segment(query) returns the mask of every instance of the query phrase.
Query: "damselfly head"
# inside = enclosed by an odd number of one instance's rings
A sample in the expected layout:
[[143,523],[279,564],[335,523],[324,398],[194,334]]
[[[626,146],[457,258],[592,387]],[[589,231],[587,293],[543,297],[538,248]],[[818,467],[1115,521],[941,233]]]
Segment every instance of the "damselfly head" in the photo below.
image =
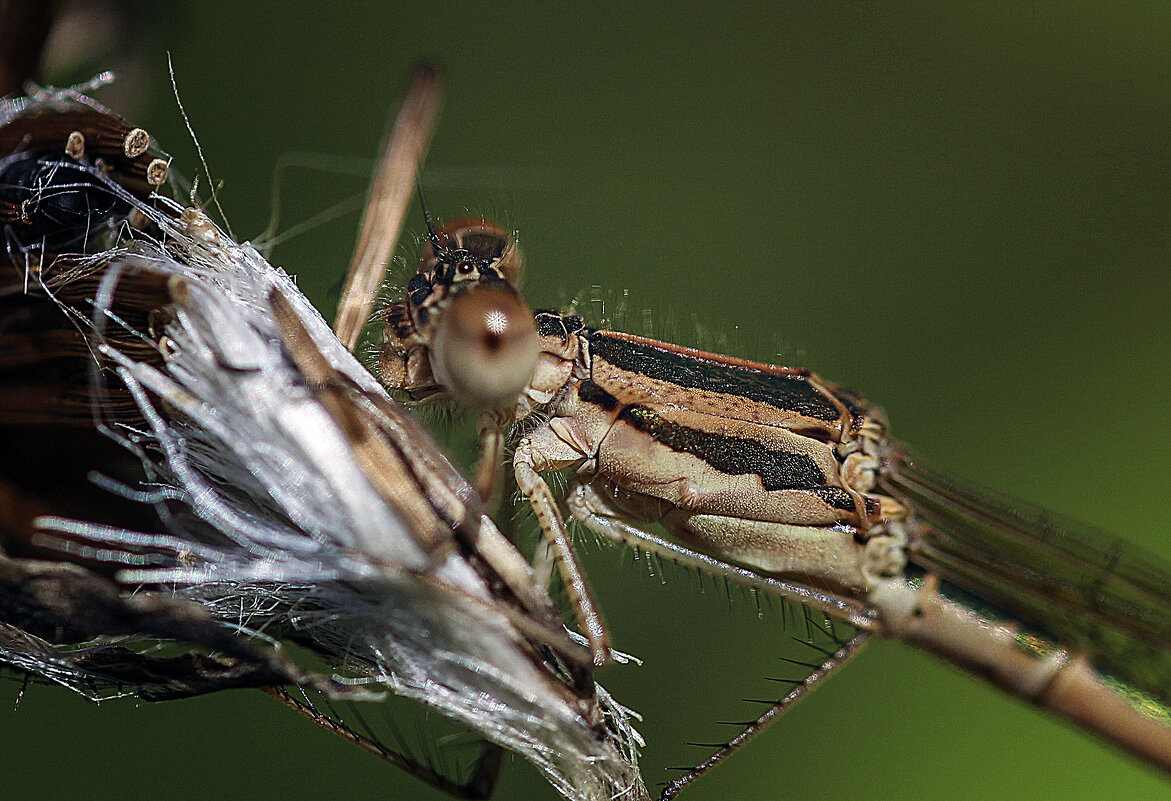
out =
[[429,233],[428,239],[421,248],[419,273],[432,282],[449,285],[470,280],[503,280],[515,286],[519,284],[522,260],[518,244],[512,234],[494,223],[479,217],[456,219]]
[[538,340],[532,313],[516,287],[520,277],[521,257],[515,238],[503,229],[481,218],[458,219],[430,232],[421,250],[419,272],[408,282],[405,300],[391,306],[385,313],[386,345],[381,358],[381,376],[390,387],[411,392],[441,387],[464,404],[478,408],[492,408],[511,404],[530,381],[538,358]]

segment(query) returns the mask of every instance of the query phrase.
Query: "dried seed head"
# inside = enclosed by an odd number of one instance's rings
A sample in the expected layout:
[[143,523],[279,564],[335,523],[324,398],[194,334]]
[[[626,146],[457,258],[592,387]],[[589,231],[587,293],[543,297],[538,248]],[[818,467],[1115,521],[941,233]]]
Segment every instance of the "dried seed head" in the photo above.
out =
[[147,131],[141,128],[134,128],[127,133],[123,141],[123,153],[127,158],[134,159],[144,154],[150,146],[151,138]]
[[69,156],[75,159],[80,159],[84,156],[85,148],[85,136],[79,131],[72,131],[67,138],[65,148],[65,153]]
[[[36,522],[61,561],[99,561],[110,576],[94,582],[86,618],[93,625],[79,636],[142,634],[198,644],[256,669],[241,678],[225,675],[231,666],[204,658],[192,673],[229,686],[295,684],[333,695],[353,689],[298,669],[282,653],[238,634],[261,630],[269,637],[291,636],[350,679],[378,684],[434,709],[531,760],[565,797],[581,801],[647,798],[636,767],[638,740],[626,712],[595,684],[583,650],[569,638],[544,587],[535,583],[526,561],[470,500],[472,491],[407,412],[391,400],[286,276],[249,245],[236,243],[202,212],[140,189],[144,155],[130,175],[82,164],[49,195],[60,202],[86,200],[78,230],[129,216],[146,219],[143,228],[108,225],[108,238],[82,237],[79,253],[43,262],[43,278],[26,286],[20,270],[0,277],[16,312],[0,322],[0,329],[26,347],[45,341],[44,326],[68,336],[48,338],[56,358],[76,360],[82,369],[38,373],[50,390],[35,398],[38,421],[69,422],[80,433],[109,436],[142,459],[149,484],[110,487],[126,502],[167,512],[136,530],[78,520],[87,510],[71,501]],[[0,641],[0,661],[73,686],[97,678],[119,687],[70,655],[63,664],[52,641],[10,648]],[[97,136],[75,122],[67,95],[48,95],[38,101],[69,122],[47,137],[40,121],[0,101],[0,129],[20,124],[59,161],[63,133],[81,126],[91,155],[104,155]],[[33,177],[48,174],[35,155],[4,162],[10,206],[35,197]],[[90,213],[92,198],[115,197],[122,206],[100,218]],[[157,667],[147,654],[127,651],[138,676]],[[30,207],[36,221],[60,238],[60,220]],[[60,572],[66,590],[89,569],[69,564]],[[171,693],[215,690],[203,680],[167,689]],[[62,395],[62,374],[69,376],[67,404],[49,402]],[[80,615],[68,614],[59,622],[76,627]],[[83,451],[65,456],[91,466]]]
[[146,169],[146,180],[149,185],[154,186],[161,186],[167,179],[169,172],[169,165],[167,161],[160,158],[156,158],[150,162]]

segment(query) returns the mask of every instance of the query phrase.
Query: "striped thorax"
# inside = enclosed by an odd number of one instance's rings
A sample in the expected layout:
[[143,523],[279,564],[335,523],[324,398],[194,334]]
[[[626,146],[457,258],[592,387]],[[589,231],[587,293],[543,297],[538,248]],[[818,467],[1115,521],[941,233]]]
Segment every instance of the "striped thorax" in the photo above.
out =
[[748,362],[622,333],[586,329],[579,318],[539,311],[537,321],[542,346],[536,374],[515,412],[520,419],[540,408],[546,420],[518,443],[514,461],[541,472],[574,465],[595,516],[619,516],[662,525],[693,548],[777,575],[799,576],[813,586],[853,595],[871,588],[877,578],[897,574],[904,564],[903,506],[891,497],[873,492],[887,430],[881,412],[807,371]]

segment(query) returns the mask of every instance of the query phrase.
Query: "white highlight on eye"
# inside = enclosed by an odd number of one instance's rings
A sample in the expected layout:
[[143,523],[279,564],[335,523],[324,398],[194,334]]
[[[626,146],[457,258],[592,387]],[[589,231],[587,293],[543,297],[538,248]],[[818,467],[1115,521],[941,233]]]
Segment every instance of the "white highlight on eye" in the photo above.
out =
[[509,326],[509,321],[508,317],[502,310],[492,310],[485,314],[484,320],[487,331],[492,334],[499,336],[504,334],[507,330]]

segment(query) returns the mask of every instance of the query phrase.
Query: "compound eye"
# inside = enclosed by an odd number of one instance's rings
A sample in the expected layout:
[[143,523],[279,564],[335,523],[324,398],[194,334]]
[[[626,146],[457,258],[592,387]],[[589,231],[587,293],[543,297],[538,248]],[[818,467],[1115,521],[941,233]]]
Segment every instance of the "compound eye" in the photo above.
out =
[[432,370],[437,381],[454,396],[469,405],[480,408],[498,408],[514,403],[531,379],[537,363],[539,344],[532,313],[518,295],[507,286],[480,286],[456,294],[444,310],[431,345]]

